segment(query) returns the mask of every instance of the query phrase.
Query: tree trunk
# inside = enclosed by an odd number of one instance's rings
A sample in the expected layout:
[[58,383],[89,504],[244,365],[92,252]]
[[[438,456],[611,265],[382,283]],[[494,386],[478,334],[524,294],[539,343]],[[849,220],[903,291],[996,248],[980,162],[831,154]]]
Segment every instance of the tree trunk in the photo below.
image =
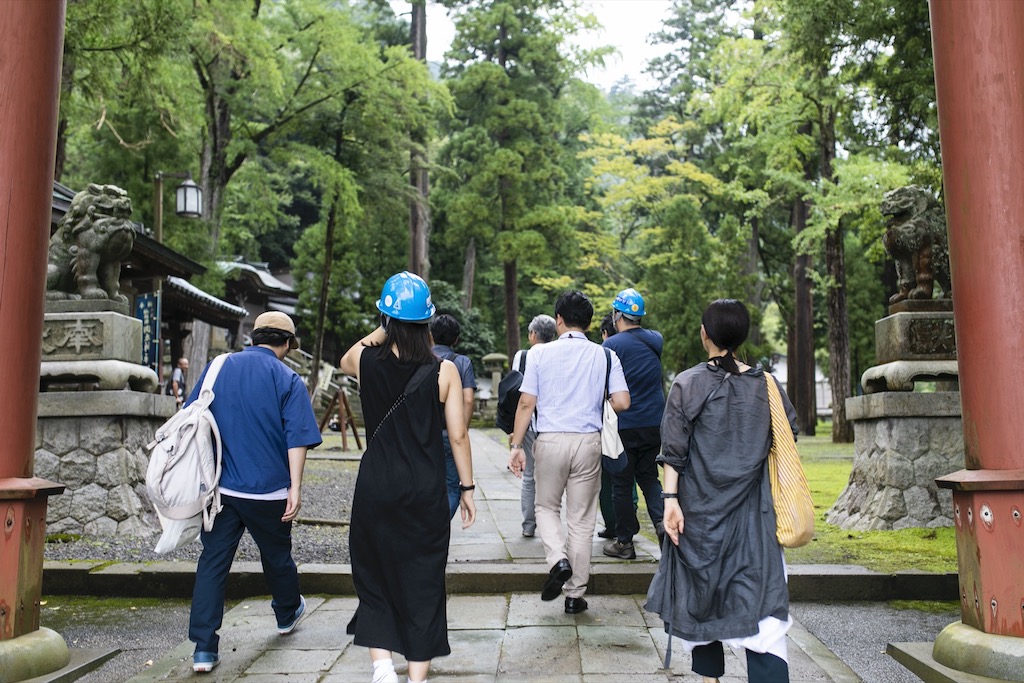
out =
[[830,283],[828,295],[830,364],[830,376],[832,407],[832,440],[836,443],[853,442],[853,433],[852,426],[846,417],[845,402],[850,393],[850,362],[849,329],[845,283],[845,268],[842,220],[839,225],[827,232],[825,246],[825,256]]
[[324,250],[324,258],[322,268],[313,346],[308,390],[311,398],[316,398],[316,391],[319,381],[319,370],[322,357],[324,330],[330,291],[334,244],[340,195],[340,191],[334,193],[325,231]]
[[[788,354],[789,377],[788,382],[790,395],[796,411],[798,424],[801,433],[810,436],[815,436],[817,419],[815,389],[815,373],[813,319],[812,282],[809,273],[811,269],[811,256],[801,253],[796,258],[793,274],[795,291],[794,304],[794,343],[790,346]],[[792,220],[794,232],[798,234],[805,228],[808,212],[808,204],[801,198],[796,198],[793,205]]]
[[464,257],[464,265],[462,285],[463,307],[465,311],[469,311],[473,304],[474,283],[476,260],[476,250],[475,237],[471,237],[465,248]]
[[507,354],[509,358],[520,348],[521,339],[518,318],[518,312],[517,263],[514,261],[504,263],[504,284],[506,308],[506,338]]
[[[749,309],[756,312],[761,312],[761,297],[762,287],[761,280],[758,276],[760,260],[759,229],[759,218],[753,217],[750,224],[750,234],[748,238],[747,260],[744,265],[743,273],[749,284],[747,290],[746,299]],[[752,324],[747,342],[756,349],[762,345],[762,337],[760,323],[760,318],[758,314],[756,324]]]
[[[846,282],[844,244],[844,225],[841,219],[838,225],[830,226],[826,233],[825,246],[826,269],[829,277],[827,300],[829,323],[828,341],[829,345],[832,413],[832,440],[836,443],[853,442],[852,426],[846,418],[845,403],[850,394],[850,359],[849,324],[845,286]],[[821,177],[823,181],[833,181],[833,164],[835,157],[835,110],[831,107],[823,107],[819,121]]]
[[[410,199],[410,245],[409,270],[421,276],[426,280],[429,278],[429,184],[426,153],[426,132],[421,127],[410,131],[412,146],[410,154],[410,184],[413,190]],[[411,43],[414,58],[426,62],[426,15],[425,0],[415,0],[412,4]]]

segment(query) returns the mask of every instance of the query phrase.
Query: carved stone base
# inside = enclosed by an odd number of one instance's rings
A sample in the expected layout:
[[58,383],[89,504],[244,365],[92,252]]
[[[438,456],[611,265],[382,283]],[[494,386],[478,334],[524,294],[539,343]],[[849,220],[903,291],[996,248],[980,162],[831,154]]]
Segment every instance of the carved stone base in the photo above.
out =
[[155,371],[146,366],[117,360],[96,360],[94,361],[62,361],[52,362],[42,361],[40,369],[40,386],[43,391],[48,391],[52,387],[58,387],[62,389],[93,388],[108,391],[114,391],[130,387],[134,392],[151,393],[159,388],[159,381]]
[[826,521],[848,530],[884,530],[914,527],[935,527],[952,526],[952,495],[938,487],[934,479],[961,469],[964,459],[959,394],[955,392],[925,393],[889,392],[847,399],[847,416],[854,422],[855,454],[849,483],[826,516]]
[[937,360],[925,361],[899,360],[868,368],[861,377],[861,384],[867,394],[886,391],[914,392],[915,383],[919,381],[958,382],[958,365],[956,360]]

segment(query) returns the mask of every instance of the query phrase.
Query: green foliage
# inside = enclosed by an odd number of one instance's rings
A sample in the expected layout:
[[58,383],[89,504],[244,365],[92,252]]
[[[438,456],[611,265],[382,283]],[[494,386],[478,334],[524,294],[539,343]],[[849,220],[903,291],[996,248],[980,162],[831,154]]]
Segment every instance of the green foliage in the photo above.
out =
[[484,322],[479,308],[464,309],[462,305],[462,293],[453,285],[442,280],[432,279],[429,284],[431,293],[431,299],[437,310],[437,314],[450,314],[460,323],[460,336],[455,348],[457,352],[467,356],[473,361],[475,373],[479,377],[483,375],[484,370],[481,360],[484,355],[495,352],[497,348],[494,332]]

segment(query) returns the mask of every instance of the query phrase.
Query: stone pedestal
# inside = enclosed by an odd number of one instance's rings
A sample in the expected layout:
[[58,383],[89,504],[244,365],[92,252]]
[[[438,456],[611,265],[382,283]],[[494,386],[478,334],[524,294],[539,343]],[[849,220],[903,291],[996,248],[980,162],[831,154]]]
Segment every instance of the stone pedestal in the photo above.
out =
[[963,461],[963,449],[960,400],[958,392],[915,393],[911,392],[887,392],[849,398],[847,402],[847,417],[855,423],[855,455],[849,483],[826,516],[827,522],[849,530],[884,530],[914,527],[940,527],[953,525],[951,494],[936,484],[935,479],[961,469]]
[[152,439],[156,429],[174,413],[176,407],[173,397],[127,391],[94,391],[90,392],[46,392],[39,394],[35,460],[36,476],[61,482],[67,487],[64,495],[52,498],[46,515],[48,533],[71,533],[95,535],[148,535],[159,530],[159,523],[145,493],[145,476],[149,458],[144,448]]
[[[80,301],[69,302],[48,302],[42,337],[41,387],[45,390],[52,388],[98,388],[102,390],[118,390],[127,387],[140,392],[155,392],[160,384],[154,370],[141,364],[142,342],[142,321],[112,310],[64,310],[73,306],[85,308]],[[114,306],[117,302],[102,302]]]

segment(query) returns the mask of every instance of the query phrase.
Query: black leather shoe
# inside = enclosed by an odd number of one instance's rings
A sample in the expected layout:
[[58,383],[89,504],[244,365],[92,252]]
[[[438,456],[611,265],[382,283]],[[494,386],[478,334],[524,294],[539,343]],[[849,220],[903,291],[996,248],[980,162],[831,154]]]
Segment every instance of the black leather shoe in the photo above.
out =
[[572,569],[567,559],[563,559],[554,564],[549,573],[549,577],[545,583],[541,595],[542,600],[547,601],[553,600],[560,595],[562,587],[567,580],[572,576]]
[[576,598],[568,597],[565,600],[565,613],[570,614],[577,614],[587,610],[589,606],[583,597]]
[[597,533],[598,537],[606,539],[611,539],[616,537],[616,530],[606,528],[601,531]]

